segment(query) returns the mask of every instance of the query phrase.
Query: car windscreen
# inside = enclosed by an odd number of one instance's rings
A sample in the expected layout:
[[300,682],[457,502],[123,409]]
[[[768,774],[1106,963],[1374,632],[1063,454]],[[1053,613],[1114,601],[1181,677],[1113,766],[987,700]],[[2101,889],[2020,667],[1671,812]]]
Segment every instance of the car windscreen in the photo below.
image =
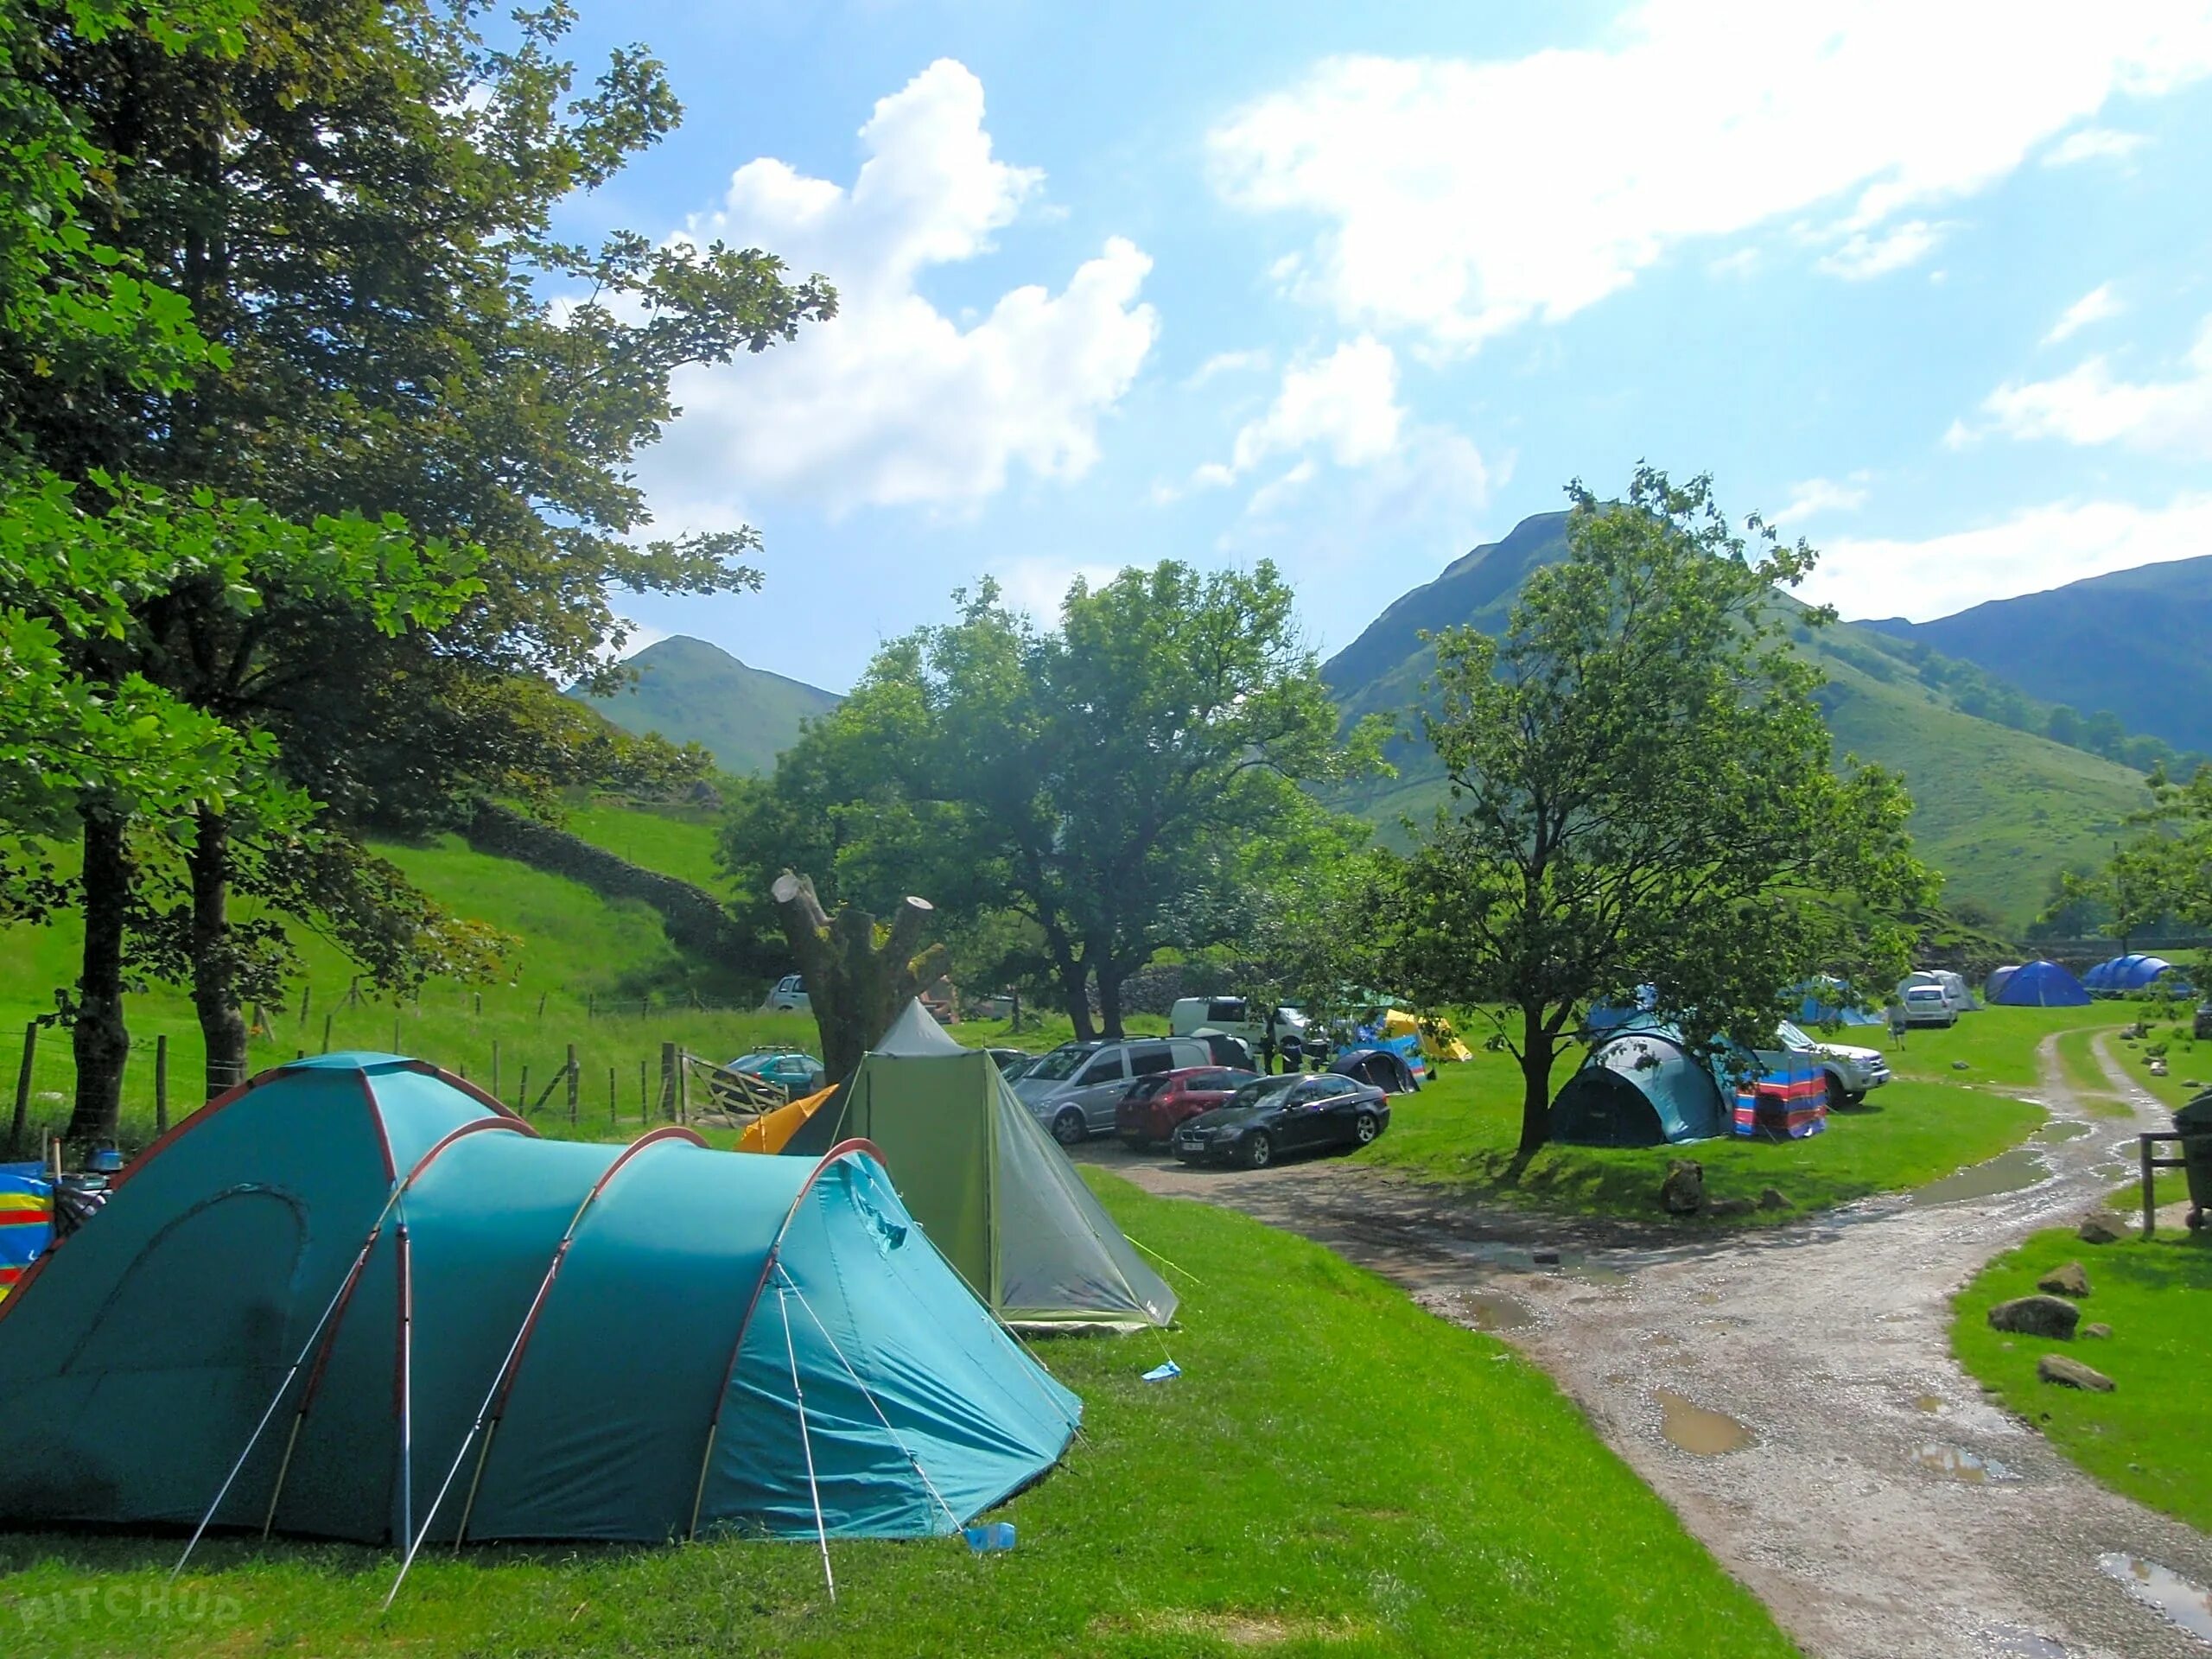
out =
[[1248,1109],[1268,1103],[1296,1086],[1300,1080],[1295,1076],[1286,1075],[1260,1079],[1240,1089],[1225,1104],[1230,1109]]
[[1094,1046],[1071,1046],[1053,1051],[1041,1057],[1024,1074],[1024,1081],[1064,1081],[1071,1077],[1095,1052]]
[[1791,1050],[1809,1050],[1816,1046],[1814,1040],[1791,1022],[1783,1020],[1777,1027],[1777,1036],[1784,1048]]

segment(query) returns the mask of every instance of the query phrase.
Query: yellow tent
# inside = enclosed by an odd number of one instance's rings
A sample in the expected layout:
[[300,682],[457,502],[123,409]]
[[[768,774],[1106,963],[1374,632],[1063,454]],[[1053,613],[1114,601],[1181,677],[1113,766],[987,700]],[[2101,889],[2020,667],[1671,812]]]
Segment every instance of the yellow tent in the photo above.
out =
[[1436,1058],[1462,1062],[1472,1059],[1472,1052],[1457,1037],[1447,1022],[1439,1020],[1430,1022],[1433,1029],[1425,1034],[1421,1022],[1414,1014],[1395,1008],[1386,1011],[1382,1027],[1386,1039],[1413,1037],[1422,1039],[1422,1047],[1433,1046]]
[[742,1133],[738,1147],[740,1151],[772,1154],[780,1152],[784,1146],[811,1116],[836,1093],[835,1087],[796,1100],[755,1119]]

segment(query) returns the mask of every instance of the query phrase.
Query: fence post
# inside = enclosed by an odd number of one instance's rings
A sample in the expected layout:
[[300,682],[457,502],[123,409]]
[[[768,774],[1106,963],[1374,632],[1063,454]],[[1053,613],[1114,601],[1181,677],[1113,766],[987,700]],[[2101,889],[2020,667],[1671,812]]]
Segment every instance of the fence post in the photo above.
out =
[[309,1011],[311,986],[303,982],[298,1018],[298,1024],[303,1030],[308,1020]]
[[677,1056],[677,1122],[680,1124],[688,1124],[690,1121],[688,1103],[689,1058],[688,1052],[679,1050]]
[[500,1096],[500,1054],[499,1041],[495,1037],[491,1043],[491,1084],[490,1091],[496,1098]]
[[580,1072],[575,1044],[567,1044],[567,1101],[569,1118],[572,1125],[576,1122],[578,1116]]
[[482,994],[480,990],[474,993],[474,1017],[480,1020],[482,1014]]
[[649,1061],[641,1057],[639,1062],[641,1123],[649,1122],[651,1116],[651,1106],[648,1079]]
[[550,992],[541,994],[537,1012],[537,1021],[542,1027],[545,1010],[547,1000]]
[[2143,1200],[2143,1237],[2147,1240],[2154,1235],[2156,1210],[2155,1183],[2154,1142],[2152,1135],[2142,1134],[2139,1137]]
[[526,1063],[521,1068],[517,1105],[518,1111],[526,1116],[528,1111],[528,1092],[529,1068]]
[[400,1013],[396,1006],[394,1014],[393,1039],[391,1052],[396,1054],[403,1052],[401,1041],[402,1031],[402,1021]]
[[18,1154],[28,1146],[28,1111],[39,1027],[35,1020],[26,1023],[23,1050],[16,1090],[10,1133],[10,1149]]
[[155,1086],[156,1122],[157,1135],[166,1134],[168,1125],[168,1039],[165,1033],[156,1035]]
[[619,1121],[616,1067],[610,1065],[608,1069],[608,1089],[610,1123]]
[[677,1046],[673,1041],[664,1041],[661,1046],[661,1095],[656,1116],[667,1116],[672,1119],[675,1108],[678,1063]]
[[330,1052],[334,1014],[326,1013],[323,1026],[321,1046],[321,1052],[326,1055]]

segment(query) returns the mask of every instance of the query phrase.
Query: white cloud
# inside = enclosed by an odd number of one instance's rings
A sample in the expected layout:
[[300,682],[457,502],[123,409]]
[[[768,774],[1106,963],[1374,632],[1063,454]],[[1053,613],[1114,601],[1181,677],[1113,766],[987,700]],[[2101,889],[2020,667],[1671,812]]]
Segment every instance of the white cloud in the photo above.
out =
[[1220,375],[1264,372],[1273,365],[1273,354],[1267,348],[1224,352],[1210,357],[1185,382],[1185,386],[1194,389],[1203,385]]
[[617,618],[618,622],[626,632],[625,640],[618,653],[620,660],[627,660],[652,645],[671,637],[667,630],[639,623],[626,618]]
[[1852,511],[1864,505],[1869,494],[1859,474],[1850,482],[1840,482],[1824,478],[1813,478],[1789,486],[1789,500],[1782,509],[1767,516],[1767,523],[1777,530],[1826,512]]
[[2064,312],[2043,340],[2044,345],[2057,345],[2084,327],[2121,314],[2126,308],[2114,296],[2112,284],[2107,282],[2089,291]]
[[1397,402],[1397,365],[1392,350],[1369,335],[1342,344],[1326,358],[1293,364],[1285,370],[1278,392],[1267,411],[1237,432],[1229,464],[1208,463],[1194,474],[1194,483],[1224,486],[1275,454],[1325,448],[1338,467],[1367,466],[1389,454],[1397,444],[1406,413]]
[[2106,356],[2094,356],[2064,374],[2042,381],[2002,385],[1980,406],[1987,423],[1980,431],[1955,423],[1947,439],[1955,448],[1986,431],[2018,439],[2054,438],[2082,447],[2119,443],[2140,450],[2176,453],[2192,459],[2212,460],[2212,318],[2208,317],[2183,361],[2184,372],[2171,379],[2134,382],[2116,378]]
[[1020,558],[999,576],[1002,597],[1012,608],[1026,612],[1047,626],[1057,625],[1068,589],[1079,576],[1094,588],[1115,579],[1121,567],[1104,563],[1072,562],[1039,557]]
[[2194,0],[2099,7],[1873,0],[1847,7],[1776,4],[1770,0],[1650,0],[1608,30],[1605,45],[1495,60],[1344,57],[1324,60],[1299,82],[1237,109],[1210,137],[1213,178],[1223,198],[1245,210],[1319,219],[1323,229],[1305,252],[1277,262],[1278,279],[1363,328],[1416,330],[1439,348],[1465,349],[1530,320],[1559,321],[1620,289],[1677,245],[1802,215],[1827,240],[1859,237],[1901,263],[1913,242],[1887,240],[1932,206],[1962,199],[2005,177],[2054,137],[2101,111],[2117,94],[2153,96],[2212,72],[2212,20]]
[[814,500],[836,514],[865,504],[968,508],[1001,490],[1017,465],[1040,478],[1077,478],[1097,458],[1097,424],[1128,390],[1157,336],[1157,316],[1138,296],[1152,261],[1129,241],[1114,237],[1054,295],[1039,284],[1008,289],[969,327],[937,309],[916,288],[925,271],[978,258],[1033,200],[1043,175],[997,159],[985,124],[982,86],[962,64],[941,59],[877,106],[859,134],[866,157],[850,187],[800,175],[779,160],[757,159],[735,171],[721,208],[689,222],[688,237],[769,249],[799,274],[819,270],[838,288],[839,315],[760,357],[679,375],[673,397],[685,411],[650,465],[663,517],[690,517],[744,488]]
[[2146,135],[2094,126],[2074,131],[2045,152],[2042,159],[2045,166],[2058,167],[2102,159],[2124,160],[2150,142]]
[[1918,621],[1945,615],[1990,600],[2047,589],[2095,575],[2193,556],[2212,544],[2212,494],[2184,494],[2163,509],[2110,501],[2055,504],[2025,510],[1999,524],[1916,541],[1867,538],[1833,540],[1800,594],[1810,602],[1832,602],[1851,617],[1904,615]]
[[[1818,260],[1818,270],[1848,280],[1867,280],[1913,264],[1934,250],[1951,227],[1948,224],[1913,219],[1878,232],[1853,232],[1831,252]],[[1940,281],[1941,272],[1933,275]]]

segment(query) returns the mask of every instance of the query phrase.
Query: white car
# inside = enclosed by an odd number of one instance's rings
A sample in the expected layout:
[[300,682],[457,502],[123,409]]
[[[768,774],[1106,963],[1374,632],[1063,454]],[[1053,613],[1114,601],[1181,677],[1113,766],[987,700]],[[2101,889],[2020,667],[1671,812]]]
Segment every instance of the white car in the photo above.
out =
[[1958,1022],[1958,1011],[1949,992],[1942,984],[1907,986],[1904,994],[1904,1024],[1909,1027],[1951,1027]]
[[1173,1003],[1170,1011],[1171,1036],[1192,1036],[1202,1031],[1217,1031],[1242,1039],[1256,1053],[1268,1035],[1268,1015],[1273,1012],[1273,1039],[1277,1044],[1292,1036],[1303,1042],[1309,1024],[1304,1014],[1293,1007],[1279,1007],[1270,1010],[1243,997],[1182,997]]
[[1860,1103],[1867,1092],[1891,1080],[1885,1057],[1879,1051],[1846,1045],[1818,1042],[1791,1022],[1783,1020],[1776,1029],[1779,1049],[1758,1052],[1758,1059],[1770,1071],[1818,1069],[1826,1075],[1830,1106]]
[[763,1007],[769,1011],[811,1014],[810,1001],[801,975],[792,974],[782,977],[770,990]]

